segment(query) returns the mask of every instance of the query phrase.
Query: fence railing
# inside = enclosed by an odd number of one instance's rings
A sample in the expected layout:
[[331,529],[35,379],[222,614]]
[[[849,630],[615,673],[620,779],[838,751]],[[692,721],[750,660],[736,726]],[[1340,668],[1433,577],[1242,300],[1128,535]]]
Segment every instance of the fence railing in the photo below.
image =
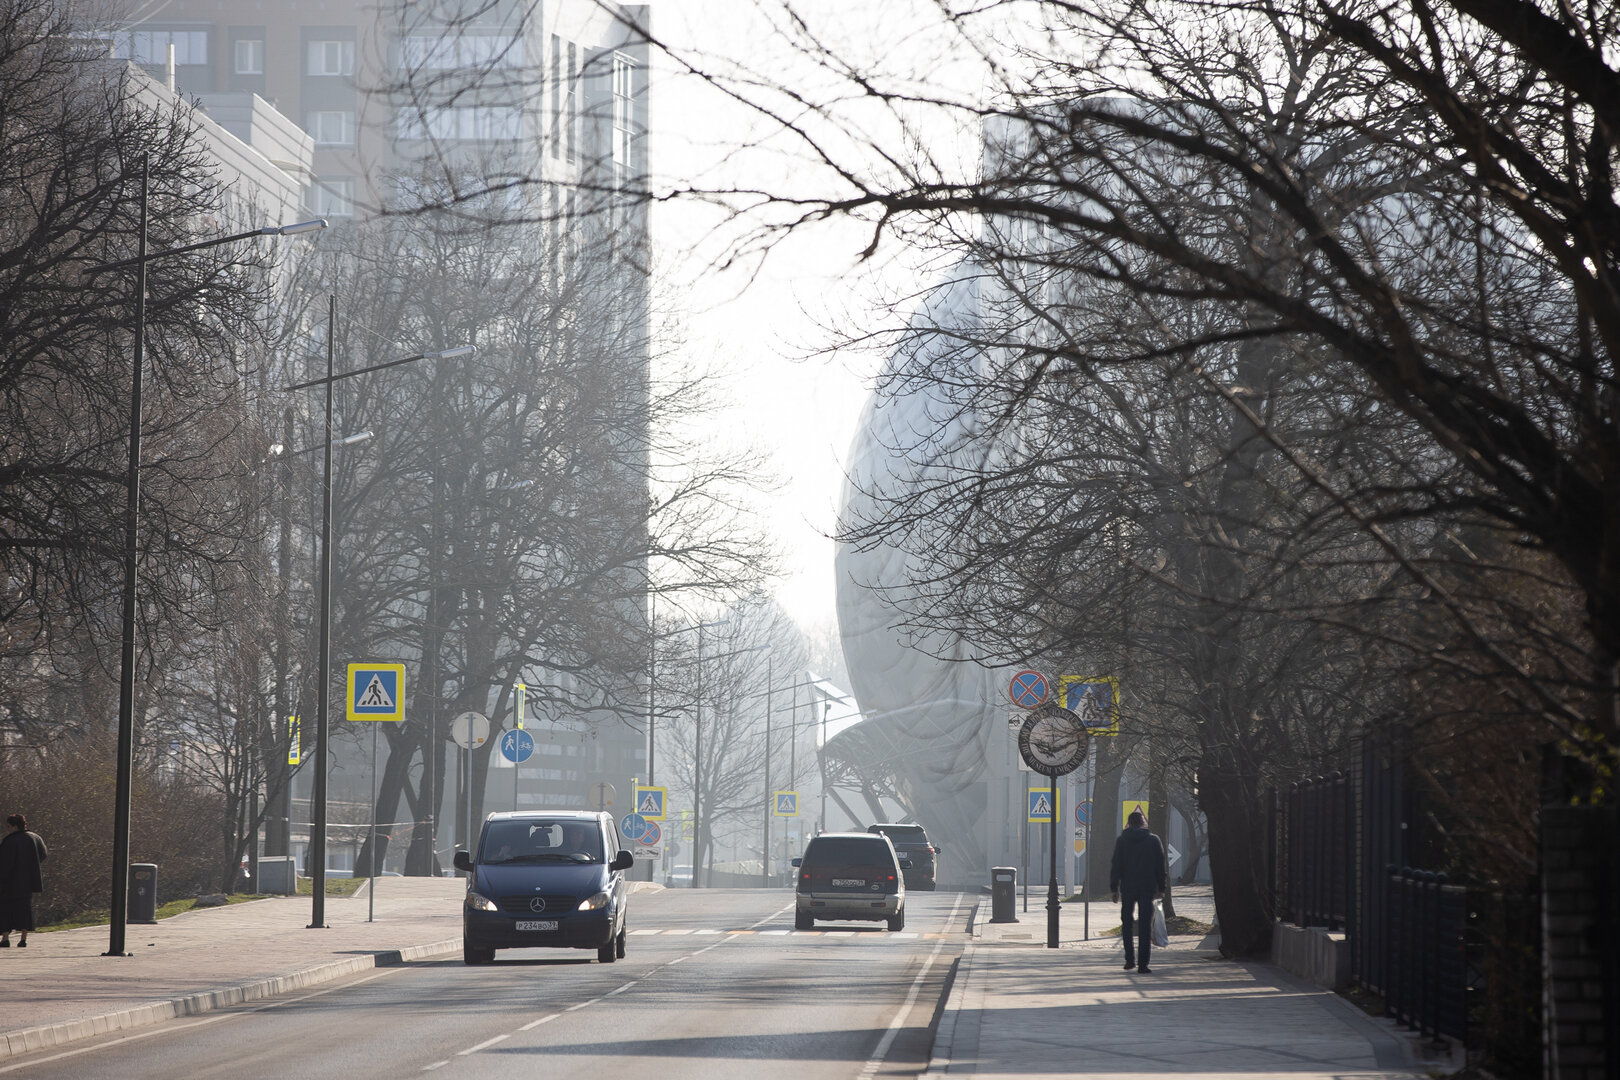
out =
[[1444,876],[1409,867],[1418,846],[1414,826],[1421,820],[1413,794],[1406,785],[1399,750],[1392,743],[1368,739],[1353,768],[1294,783],[1276,802],[1275,848],[1272,861],[1279,915],[1286,923],[1345,931],[1350,945],[1351,978],[1384,998],[1388,1015],[1428,1035],[1466,1036],[1468,960],[1465,944],[1469,908],[1466,889],[1446,884]]
[[1286,800],[1286,873],[1285,920],[1303,926],[1324,926],[1334,930],[1348,928],[1354,915],[1355,842],[1355,790],[1348,773],[1337,772],[1291,785]]
[[1389,926],[1381,946],[1384,970],[1391,973],[1384,994],[1387,1015],[1425,1035],[1445,1035],[1464,1040],[1467,1032],[1467,959],[1465,941],[1468,913],[1467,889],[1446,884],[1445,874],[1390,866],[1382,878],[1388,897]]

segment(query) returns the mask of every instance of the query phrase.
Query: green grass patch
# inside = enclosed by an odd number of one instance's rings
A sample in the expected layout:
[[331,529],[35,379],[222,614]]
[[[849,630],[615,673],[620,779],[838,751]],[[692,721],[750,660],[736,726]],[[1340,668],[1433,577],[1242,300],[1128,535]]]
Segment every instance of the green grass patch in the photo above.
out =
[[[65,920],[40,927],[35,932],[42,933],[93,926],[110,925],[110,910],[102,909],[84,912]],[[159,920],[196,909],[196,897],[167,902],[156,909],[156,916]],[[227,898],[229,904],[243,903],[266,898],[265,896],[253,894],[235,894]]]
[[[329,874],[325,879],[325,895],[345,897],[351,896],[369,879],[362,877],[334,877]],[[298,895],[313,896],[313,879],[300,876],[297,880]]]

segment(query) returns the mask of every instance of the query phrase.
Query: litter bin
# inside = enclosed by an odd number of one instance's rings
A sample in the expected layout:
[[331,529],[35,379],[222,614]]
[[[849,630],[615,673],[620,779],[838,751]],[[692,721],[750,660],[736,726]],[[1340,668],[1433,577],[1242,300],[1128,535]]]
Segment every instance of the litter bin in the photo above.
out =
[[990,921],[995,923],[1016,922],[1016,882],[1017,872],[1015,867],[992,867],[992,916]]
[[126,908],[128,923],[156,923],[156,902],[157,864],[139,863],[129,866],[129,883]]

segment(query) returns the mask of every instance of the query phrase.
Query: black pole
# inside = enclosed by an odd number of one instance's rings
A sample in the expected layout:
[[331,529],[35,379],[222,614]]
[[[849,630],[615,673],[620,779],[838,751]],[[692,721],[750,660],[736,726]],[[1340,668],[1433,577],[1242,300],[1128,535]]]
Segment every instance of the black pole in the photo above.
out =
[[1057,856],[1058,813],[1059,809],[1057,775],[1053,775],[1048,777],[1052,801],[1050,822],[1048,826],[1050,841],[1049,847],[1050,853],[1047,905],[1047,947],[1054,949],[1059,948],[1059,911],[1060,905],[1056,873]]
[[127,903],[133,752],[136,608],[137,604],[137,536],[139,500],[142,411],[142,389],[146,311],[149,154],[142,157],[139,209],[138,251],[136,259],[136,318],[133,360],[124,524],[124,571],[121,630],[120,690],[115,791],[109,948],[104,955],[121,957],[126,954]]
[[694,779],[693,802],[694,847],[691,879],[688,887],[697,888],[701,881],[706,885],[706,877],[703,873],[703,861],[702,856],[705,833],[701,807],[702,789],[702,731],[701,724],[703,699],[703,635],[704,623],[697,626],[697,660],[694,720]]
[[336,327],[336,299],[333,293],[329,298],[329,318],[326,373],[324,384],[323,494],[318,661],[316,757],[311,799],[312,821],[308,861],[312,885],[312,915],[309,928],[325,928],[324,915],[327,809],[328,742],[330,665],[331,584],[333,564],[331,521],[332,497],[332,406]]
[[762,887],[770,887],[770,865],[771,821],[774,812],[774,797],[771,791],[770,775],[772,685],[774,674],[774,650],[768,655],[764,768],[764,793],[765,811],[763,827],[762,856]]

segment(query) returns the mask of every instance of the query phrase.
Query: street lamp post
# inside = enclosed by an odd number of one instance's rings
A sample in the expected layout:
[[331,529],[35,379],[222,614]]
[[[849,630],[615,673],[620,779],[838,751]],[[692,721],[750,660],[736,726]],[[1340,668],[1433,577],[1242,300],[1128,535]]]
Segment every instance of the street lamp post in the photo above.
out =
[[312,822],[308,860],[312,882],[312,917],[308,928],[324,928],[328,758],[331,606],[331,582],[333,563],[331,524],[332,488],[332,389],[334,382],[426,359],[447,359],[470,354],[476,350],[470,345],[429,353],[420,353],[341,374],[335,374],[336,294],[329,296],[329,320],[325,377],[287,386],[288,392],[319,385],[324,387],[324,447],[320,573],[315,774],[312,782],[311,809]]
[[120,673],[120,695],[115,788],[110,924],[107,956],[124,956],[126,943],[130,813],[133,765],[135,650],[137,588],[142,402],[146,308],[147,265],[156,260],[262,236],[287,236],[326,228],[325,218],[283,226],[269,226],[156,252],[147,251],[149,155],[142,155],[137,253],[134,257],[86,268],[83,277],[131,266],[136,267],[136,310],[131,387],[124,535]]

